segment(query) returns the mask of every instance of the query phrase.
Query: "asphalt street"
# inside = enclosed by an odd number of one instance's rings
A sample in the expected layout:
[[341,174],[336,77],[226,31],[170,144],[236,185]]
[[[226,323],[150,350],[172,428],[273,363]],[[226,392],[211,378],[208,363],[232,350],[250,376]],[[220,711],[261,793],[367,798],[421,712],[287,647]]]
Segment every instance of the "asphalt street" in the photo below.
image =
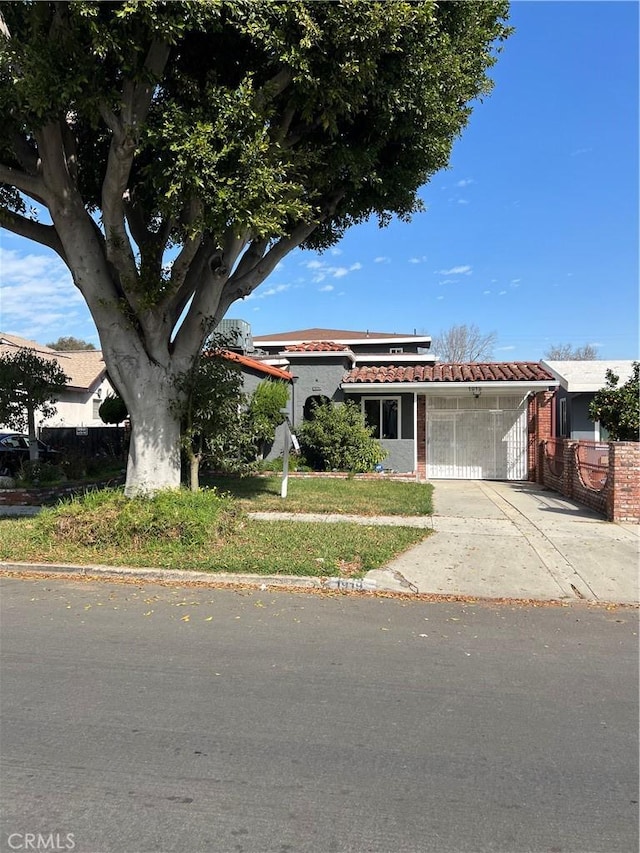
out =
[[47,849],[123,853],[155,851],[335,852],[482,851],[566,853],[638,851],[638,613],[630,608],[443,603],[361,596],[227,590],[66,580],[4,578],[1,584],[2,740],[2,850],[24,850],[27,835],[47,841]]

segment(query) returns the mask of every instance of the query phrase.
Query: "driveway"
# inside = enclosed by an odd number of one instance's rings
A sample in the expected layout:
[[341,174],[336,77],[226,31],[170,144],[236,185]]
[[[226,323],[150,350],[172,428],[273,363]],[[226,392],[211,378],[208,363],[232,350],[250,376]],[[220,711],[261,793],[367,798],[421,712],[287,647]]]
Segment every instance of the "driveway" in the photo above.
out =
[[402,576],[420,592],[503,598],[584,600],[623,603],[638,603],[640,526],[611,523],[586,508],[555,493],[528,483],[434,480],[434,535],[390,563],[380,575]]

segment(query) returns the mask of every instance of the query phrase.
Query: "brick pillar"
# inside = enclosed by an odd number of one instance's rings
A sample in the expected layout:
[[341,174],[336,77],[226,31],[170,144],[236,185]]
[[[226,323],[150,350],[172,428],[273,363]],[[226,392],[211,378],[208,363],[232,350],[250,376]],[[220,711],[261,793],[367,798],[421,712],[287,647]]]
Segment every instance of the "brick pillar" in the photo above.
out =
[[528,410],[528,480],[543,483],[543,471],[541,467],[541,441],[552,436],[552,403],[554,392],[545,391],[538,393],[529,399]]
[[610,521],[633,522],[640,522],[640,442],[609,442],[609,467],[607,487],[607,517]]
[[416,425],[417,433],[415,437],[417,456],[417,480],[426,480],[426,399],[424,395],[416,395],[416,402],[417,408]]
[[563,470],[561,488],[562,494],[570,498],[573,497],[574,491],[573,485],[577,467],[576,449],[578,442],[567,439],[563,439]]

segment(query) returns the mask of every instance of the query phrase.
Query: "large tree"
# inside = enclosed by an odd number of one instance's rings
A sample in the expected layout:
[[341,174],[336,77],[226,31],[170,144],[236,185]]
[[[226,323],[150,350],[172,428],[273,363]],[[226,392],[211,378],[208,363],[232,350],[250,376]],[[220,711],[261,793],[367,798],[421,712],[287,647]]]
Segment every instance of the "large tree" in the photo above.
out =
[[91,343],[73,336],[61,336],[56,341],[47,343],[46,346],[57,351],[95,351],[95,346]]
[[570,344],[559,344],[551,345],[544,354],[545,360],[596,360],[598,355],[596,347],[591,344],[586,344],[582,346],[574,346]]
[[416,191],[447,163],[453,143],[468,121],[472,103],[492,88],[487,73],[507,32],[507,0],[480,2],[284,2],[261,0],[190,2],[76,2],[2,2],[0,37],[0,225],[51,248],[65,261],[95,320],[109,373],[131,415],[132,431],[126,490],[129,495],[179,484],[179,388],[174,377],[190,371],[204,340],[234,301],[250,294],[294,247],[322,249],[334,244],[349,227],[376,215],[383,225],[394,215],[406,221],[421,205]]
[[433,337],[431,348],[434,354],[438,356],[442,362],[478,362],[491,360],[497,336],[496,332],[483,333],[476,324],[453,326],[441,332]]

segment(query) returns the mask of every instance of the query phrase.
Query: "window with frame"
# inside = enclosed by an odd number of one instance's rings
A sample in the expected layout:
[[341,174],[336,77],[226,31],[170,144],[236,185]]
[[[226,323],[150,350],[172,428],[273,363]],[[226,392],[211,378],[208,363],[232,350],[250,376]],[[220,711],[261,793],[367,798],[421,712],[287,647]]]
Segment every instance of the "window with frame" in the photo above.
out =
[[92,402],[92,416],[94,420],[100,419],[99,410],[101,405],[103,401],[99,398],[94,398]]
[[400,398],[383,397],[385,398],[363,398],[361,403],[365,421],[369,427],[373,427],[373,437],[377,439],[399,439]]
[[404,348],[402,347],[390,347],[389,353],[394,354],[399,354],[404,352]]
[[566,398],[559,399],[559,432],[561,437],[568,437],[567,408],[567,402]]

